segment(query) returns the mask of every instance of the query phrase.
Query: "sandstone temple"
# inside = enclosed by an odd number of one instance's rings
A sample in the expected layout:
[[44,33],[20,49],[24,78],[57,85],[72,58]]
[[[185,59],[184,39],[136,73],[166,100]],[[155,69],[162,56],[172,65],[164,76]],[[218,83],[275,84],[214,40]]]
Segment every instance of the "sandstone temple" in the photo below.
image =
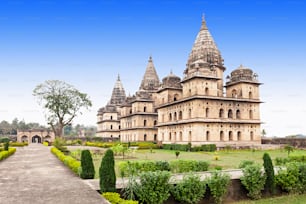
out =
[[227,145],[242,146],[258,145],[261,141],[260,130],[260,101],[258,76],[250,69],[241,65],[223,80],[225,68],[222,56],[207,27],[205,20],[203,18],[201,27],[191,50],[182,78],[171,73],[160,81],[155,68],[152,57],[150,57],[138,91],[132,96],[127,97],[119,76],[114,86],[111,98],[107,105],[99,109],[97,116],[98,131],[97,136],[107,139],[119,139],[123,142],[148,141],[163,143],[188,144],[197,145],[214,143],[219,147],[223,147]]

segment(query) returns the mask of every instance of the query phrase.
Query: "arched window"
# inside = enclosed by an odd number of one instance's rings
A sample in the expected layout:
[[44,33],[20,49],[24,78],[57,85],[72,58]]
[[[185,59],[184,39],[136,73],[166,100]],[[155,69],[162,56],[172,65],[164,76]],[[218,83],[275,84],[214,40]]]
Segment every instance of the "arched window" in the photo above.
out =
[[182,132],[180,132],[179,135],[179,141],[182,141],[183,140],[182,136]]
[[224,111],[225,110],[221,109],[219,111],[219,118],[224,118]]
[[224,141],[224,132],[222,131],[220,131],[220,141]]
[[179,111],[179,120],[183,119],[182,118],[182,111]]
[[174,112],[174,119],[176,122],[177,118],[177,114],[178,113]]
[[110,116],[110,120],[113,120],[113,116]]
[[229,141],[233,141],[233,132],[231,131],[229,131]]
[[111,135],[111,138],[113,138],[113,135]]
[[233,118],[233,113],[231,109],[228,111],[228,118]]
[[179,94],[175,94],[173,100],[176,101],[177,101],[178,95]]
[[237,133],[237,139],[238,141],[242,140],[241,132],[239,130]]
[[158,135],[154,134],[154,141],[157,141],[157,136]]
[[249,110],[249,119],[253,119],[253,111],[251,110]]
[[232,96],[233,98],[237,98],[237,91],[238,90],[234,89],[232,91]]
[[144,106],[144,112],[146,112],[147,108],[148,107]]
[[240,110],[237,110],[236,113],[236,118],[239,119],[241,118]]
[[192,138],[192,133],[193,132],[189,131],[188,140],[188,142],[191,142]]
[[169,136],[169,141],[173,140],[172,139],[172,136],[170,131]]
[[155,119],[154,121],[154,126],[158,125],[157,124],[157,121]]
[[169,113],[169,121],[172,121],[172,115],[173,114]]
[[144,120],[144,126],[148,125],[147,124],[147,120]]
[[120,131],[121,127],[121,126],[119,125],[118,127]]
[[189,113],[188,114],[190,119],[192,114],[191,113],[191,109],[189,109]]
[[206,131],[206,141],[210,141],[210,132],[208,131]]
[[206,86],[205,91],[205,95],[209,95],[209,90]]
[[147,136],[148,135],[144,134],[144,141],[147,141]]
[[189,89],[189,96],[191,96],[191,89]]
[[249,93],[249,99],[252,99],[253,97],[253,95],[251,91]]
[[254,132],[252,130],[250,133],[250,140],[253,141],[254,139]]
[[208,118],[209,116],[209,108],[206,108],[205,113],[205,117]]
[[177,135],[175,131],[174,133],[174,142],[176,142],[176,141],[177,137],[176,139]]
[[110,129],[113,129],[113,125],[110,125]]

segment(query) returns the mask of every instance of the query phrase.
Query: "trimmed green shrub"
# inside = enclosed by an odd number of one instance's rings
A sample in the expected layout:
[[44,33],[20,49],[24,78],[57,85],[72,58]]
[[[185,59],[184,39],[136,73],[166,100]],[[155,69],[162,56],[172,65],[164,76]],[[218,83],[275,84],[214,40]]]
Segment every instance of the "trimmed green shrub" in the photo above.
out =
[[127,176],[131,175],[128,169],[132,169],[131,168],[136,170],[137,174],[140,174],[141,172],[156,171],[160,170],[161,171],[170,171],[174,173],[183,173],[192,171],[197,172],[203,171],[207,171],[209,166],[209,163],[205,161],[191,160],[174,160],[169,162],[165,161],[136,161],[132,162],[130,161],[124,162],[120,162],[118,166],[119,166],[119,170],[121,175]]
[[55,147],[63,153],[67,155],[69,154],[69,151],[65,145],[66,145],[66,143],[65,139],[61,138],[56,138],[54,142],[53,141],[53,146]]
[[289,158],[290,161],[293,162],[306,162],[306,155],[290,155]]
[[11,141],[10,146],[15,147],[21,147],[26,146],[29,144],[26,142],[12,142]]
[[242,169],[248,166],[249,165],[253,165],[254,163],[254,161],[248,160],[245,160],[241,161],[238,168]]
[[95,171],[93,163],[91,154],[89,150],[83,150],[81,154],[81,170],[82,168],[81,175],[80,173],[81,178],[86,179],[93,179],[95,175]]
[[300,193],[305,193],[306,191],[306,164],[303,164],[299,166],[299,173],[300,189]]
[[206,189],[206,183],[200,180],[200,177],[197,175],[189,174],[184,176],[183,180],[176,185],[171,188],[171,192],[174,198],[181,203],[191,204],[195,204],[197,203],[204,197]]
[[8,148],[8,151],[4,151],[6,150],[0,152],[0,161],[5,159],[12,155],[16,152],[16,148]]
[[114,155],[112,150],[110,149],[108,149],[105,154],[101,162],[100,169],[99,168],[100,184],[100,190],[102,193],[105,192],[116,192],[116,178],[114,166],[115,164],[114,159]]
[[8,151],[9,149],[9,142],[5,142],[4,145],[4,151]]
[[274,169],[272,161],[270,155],[268,153],[264,153],[263,158],[264,163],[263,164],[265,172],[266,178],[265,187],[271,194],[275,193],[275,180]]
[[6,137],[2,137],[4,138],[0,138],[0,143],[3,143],[10,142],[10,139]]
[[219,171],[214,171],[211,176],[208,180],[208,186],[210,190],[211,194],[214,199],[215,203],[220,204],[218,203],[222,203],[223,198],[227,192],[228,187],[230,183],[230,176],[227,174],[223,173],[223,174]]
[[170,186],[169,181],[170,177],[170,173],[165,171],[157,171],[155,172],[145,172],[141,173],[139,179],[139,183],[136,183],[137,189],[136,194],[140,201],[144,203],[151,204],[161,204],[170,197]]
[[297,163],[289,163],[286,165],[286,169],[279,170],[279,171],[276,177],[276,184],[280,186],[282,190],[286,191],[290,193],[298,193],[300,188],[299,175],[299,167]]
[[265,174],[261,172],[261,168],[260,166],[256,164],[251,164],[253,165],[249,165],[242,169],[243,173],[243,175],[241,178],[241,182],[246,189],[247,189],[248,193],[247,195],[252,199],[257,199],[261,198],[261,192],[264,188],[265,183],[266,179],[266,175]]
[[78,176],[81,168],[81,163],[72,157],[70,156],[65,155],[65,154],[55,147],[52,147],[51,150],[52,153],[57,157],[67,166],[75,173],[76,173]]
[[204,161],[192,160],[174,160],[170,161],[170,166],[171,172],[177,173],[181,173],[193,171],[197,172],[202,171],[207,171],[209,166],[208,162]]
[[106,199],[112,204],[138,204],[138,201],[130,200],[126,200],[122,199],[118,193],[110,192],[106,192],[101,195]]
[[162,147],[163,149],[168,150],[172,150],[183,151],[187,151],[189,150],[189,146],[188,145],[180,144],[163,144]]
[[276,157],[275,159],[275,163],[277,166],[281,166],[286,164],[286,163],[290,162],[290,158],[286,158]]
[[170,167],[169,162],[165,161],[157,161],[155,162],[156,168],[157,170],[164,171],[170,171]]

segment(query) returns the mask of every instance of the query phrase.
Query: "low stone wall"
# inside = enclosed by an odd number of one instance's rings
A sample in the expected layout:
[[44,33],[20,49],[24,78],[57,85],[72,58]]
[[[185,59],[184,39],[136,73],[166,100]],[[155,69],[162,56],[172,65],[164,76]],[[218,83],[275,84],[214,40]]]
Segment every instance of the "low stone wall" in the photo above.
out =
[[306,138],[263,138],[262,140],[262,144],[266,144],[281,145],[289,145],[293,146],[297,148],[306,148]]

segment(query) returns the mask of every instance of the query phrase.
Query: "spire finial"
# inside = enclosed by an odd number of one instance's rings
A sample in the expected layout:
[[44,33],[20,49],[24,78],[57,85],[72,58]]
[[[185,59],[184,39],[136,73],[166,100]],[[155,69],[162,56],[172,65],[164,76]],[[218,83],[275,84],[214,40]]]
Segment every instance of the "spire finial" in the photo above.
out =
[[153,61],[152,60],[152,55],[150,54],[149,58],[149,62]]
[[202,13],[202,23],[204,21],[205,23],[205,13]]
[[117,80],[120,81],[120,74],[118,72],[118,75]]
[[206,25],[205,15],[206,14],[202,13],[202,23],[201,30],[208,30],[207,26]]

